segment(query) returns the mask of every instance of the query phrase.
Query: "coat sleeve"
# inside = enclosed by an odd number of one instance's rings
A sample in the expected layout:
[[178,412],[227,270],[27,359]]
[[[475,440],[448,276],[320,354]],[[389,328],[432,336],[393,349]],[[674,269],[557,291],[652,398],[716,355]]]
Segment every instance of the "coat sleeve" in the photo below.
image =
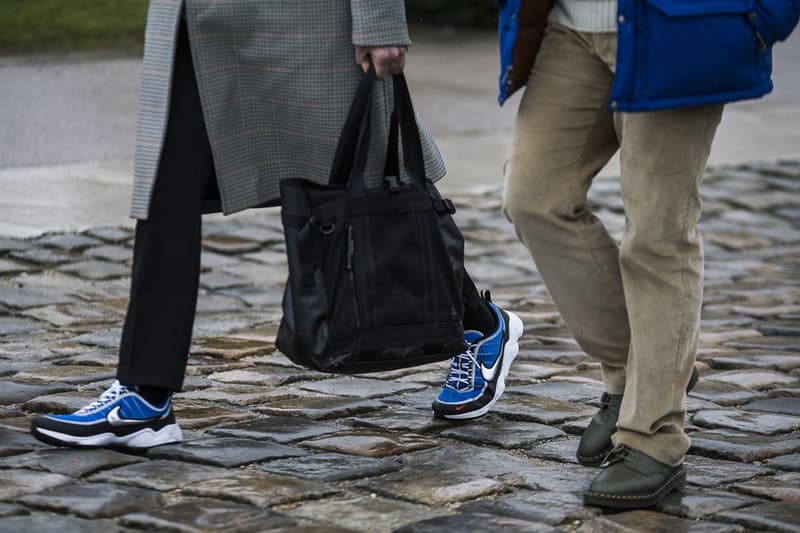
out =
[[353,45],[358,46],[398,46],[411,44],[408,33],[404,0],[350,0],[352,17],[352,33]]

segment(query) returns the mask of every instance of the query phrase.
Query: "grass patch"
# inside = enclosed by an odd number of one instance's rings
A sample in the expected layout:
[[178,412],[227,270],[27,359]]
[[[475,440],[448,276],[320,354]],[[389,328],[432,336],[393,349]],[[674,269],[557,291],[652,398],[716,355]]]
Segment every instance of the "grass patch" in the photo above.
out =
[[[148,0],[0,0],[0,55],[14,55],[106,51],[130,53],[140,53],[143,45]],[[488,0],[472,3],[457,2],[453,3],[449,0],[407,0],[409,20],[414,23],[466,27],[489,28],[496,26],[497,15],[494,3]]]
[[0,55],[16,55],[40,53],[62,53],[96,51],[137,52],[142,51],[148,0],[0,0]]

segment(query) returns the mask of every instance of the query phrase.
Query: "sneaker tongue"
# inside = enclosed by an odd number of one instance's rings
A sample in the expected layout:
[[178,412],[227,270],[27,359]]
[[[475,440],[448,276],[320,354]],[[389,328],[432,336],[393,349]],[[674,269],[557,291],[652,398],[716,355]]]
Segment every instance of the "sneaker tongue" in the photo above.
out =
[[467,330],[464,334],[464,338],[466,343],[473,343],[479,340],[485,336],[483,333],[475,330]]

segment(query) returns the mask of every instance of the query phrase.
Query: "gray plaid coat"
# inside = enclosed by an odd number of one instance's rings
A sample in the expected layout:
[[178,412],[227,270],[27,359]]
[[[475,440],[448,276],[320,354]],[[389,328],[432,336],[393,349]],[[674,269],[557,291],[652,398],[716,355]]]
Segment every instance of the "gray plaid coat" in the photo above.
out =
[[[362,72],[354,60],[354,46],[410,45],[406,26],[404,0],[185,0],[186,19],[199,90],[215,165],[223,213],[229,213],[264,204],[277,204],[280,179],[303,178],[326,183],[338,136]],[[166,129],[174,54],[183,0],[151,0],[148,13],[137,132],[132,217],[146,219]],[[390,83],[377,83],[373,113],[373,142],[367,175],[378,175],[382,172],[392,94]],[[443,162],[426,128],[420,127],[429,178],[437,179],[445,173]]]

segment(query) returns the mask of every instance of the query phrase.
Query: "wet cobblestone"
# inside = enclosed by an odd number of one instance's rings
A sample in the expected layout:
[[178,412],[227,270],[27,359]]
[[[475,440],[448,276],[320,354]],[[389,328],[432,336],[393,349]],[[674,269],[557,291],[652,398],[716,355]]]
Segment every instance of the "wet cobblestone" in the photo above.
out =
[[[26,432],[31,417],[37,413],[77,409],[109,385],[113,375],[128,287],[132,234],[127,228],[95,228],[79,234],[57,234],[26,241],[0,238],[0,506],[0,531],[124,531],[141,530],[214,531],[559,531],[800,531],[800,490],[800,160],[710,169],[702,187],[707,209],[701,223],[706,245],[706,290],[698,363],[702,378],[689,398],[687,426],[694,442],[687,458],[688,486],[652,510],[607,514],[583,505],[579,496],[597,472],[574,463],[577,437],[593,413],[603,389],[598,365],[580,351],[563,323],[527,253],[499,212],[500,190],[485,188],[456,194],[457,219],[467,238],[467,265],[480,287],[492,288],[494,300],[520,314],[527,328],[506,394],[489,416],[471,422],[454,423],[432,420],[430,407],[448,363],[358,377],[325,375],[295,366],[273,347],[286,271],[280,223],[276,210],[256,211],[206,223],[198,314],[184,393],[176,394],[176,408],[187,442],[136,454],[107,450],[59,450],[41,445]],[[592,204],[614,235],[620,236],[625,224],[615,180],[602,180],[592,191]]]

